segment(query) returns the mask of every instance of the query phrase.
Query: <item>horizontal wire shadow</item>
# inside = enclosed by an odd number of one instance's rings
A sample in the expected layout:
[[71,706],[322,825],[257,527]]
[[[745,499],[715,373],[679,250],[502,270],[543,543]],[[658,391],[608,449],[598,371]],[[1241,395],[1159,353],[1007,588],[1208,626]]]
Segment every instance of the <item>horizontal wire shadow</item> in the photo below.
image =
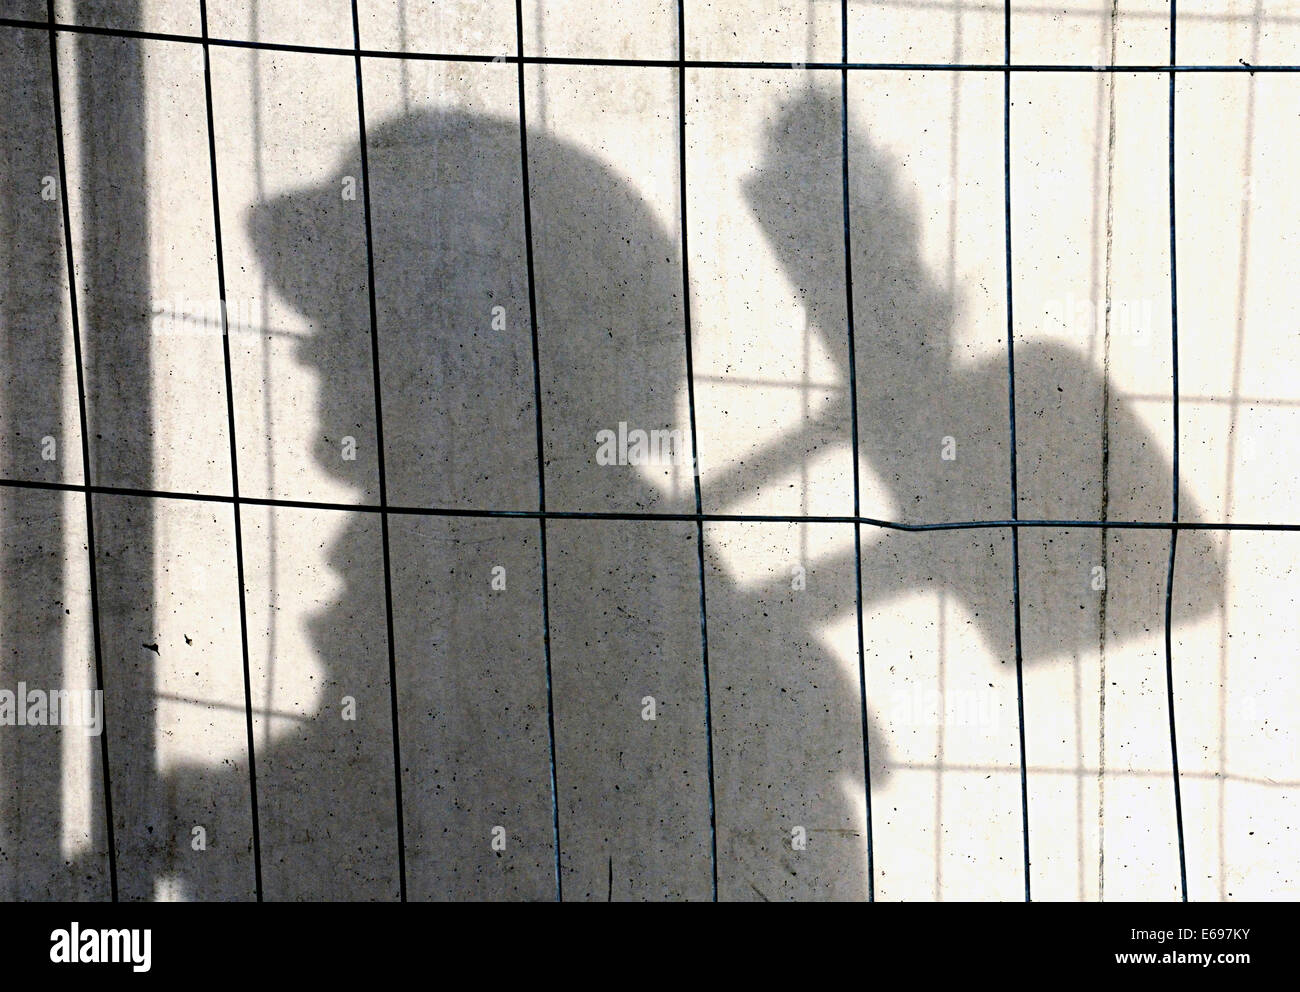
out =
[[[356,58],[477,63],[665,68],[693,68],[845,71],[851,70],[946,71],[1001,73],[1009,72],[1164,73],[1281,73],[1300,72],[1300,65],[1197,64],[1191,65],[1146,64],[1125,65],[965,63],[885,62],[807,62],[743,60],[607,58],[454,53],[344,48],[235,39],[202,38],[193,35],[60,23],[53,25],[55,32],[198,44],[273,52],[314,54]],[[49,31],[48,23],[0,16],[0,27]]]
[[34,489],[102,495],[193,501],[273,507],[440,517],[639,521],[730,522],[734,523],[855,524],[908,532],[923,532],[967,529],[1034,528],[1108,528],[1136,530],[1286,532],[1300,532],[1300,523],[1272,523],[1168,520],[1033,519],[977,519],[920,523],[912,523],[848,514],[752,514],[709,512],[586,511],[493,509],[349,503],[187,492],[34,480],[0,479],[0,488]]

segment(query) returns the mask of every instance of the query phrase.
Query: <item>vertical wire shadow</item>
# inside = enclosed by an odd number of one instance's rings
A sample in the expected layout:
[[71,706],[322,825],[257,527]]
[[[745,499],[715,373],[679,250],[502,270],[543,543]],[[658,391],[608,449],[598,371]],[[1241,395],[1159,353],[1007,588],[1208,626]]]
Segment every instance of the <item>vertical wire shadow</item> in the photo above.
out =
[[[1005,256],[1007,327],[1007,379],[1011,520],[1018,519],[1018,494],[1016,436],[1016,391],[1014,338],[1011,161],[1011,0],[1004,0],[1005,33],[1004,46],[1005,69],[1004,74],[1004,144]],[[1018,721],[1025,901],[1031,901],[1030,847],[1024,701],[1019,542],[1019,528],[1011,528],[1012,602]]]
[[206,0],[200,0],[200,20],[202,39],[206,125],[209,156],[209,173],[213,212],[216,265],[221,314],[224,384],[226,398],[236,569],[245,710],[245,722],[253,854],[255,897],[259,903],[263,898],[262,857],[256,767],[256,755],[249,650],[237,437],[234,405],[226,283],[221,231],[221,216],[213,106],[210,49],[208,42],[208,20]]
[[399,883],[399,899],[404,903],[407,898],[406,860],[397,676],[394,633],[390,543],[385,460],[385,447],[377,314],[374,280],[374,257],[364,91],[357,1],[352,0],[351,9],[354,47],[359,51],[355,56],[355,67],[366,252],[368,308],[369,313],[375,411],[375,433],[379,490],[387,653],[390,697]]
[[[542,391],[532,216],[525,83],[522,0],[515,0],[515,14],[517,55],[518,113],[525,258],[526,262],[529,323],[532,361],[534,416],[536,442],[537,502],[540,511],[546,511],[546,467],[542,404]],[[555,900],[563,901],[562,857],[559,824],[558,781],[551,644],[551,633],[546,518],[538,517],[541,606],[552,817],[552,830],[555,873]]]
[[[853,262],[848,114],[848,71],[849,39],[848,0],[841,0],[841,59],[847,66],[841,70],[841,135],[845,278],[851,425],[853,494],[853,515],[861,516],[860,450],[856,351],[853,300]],[[869,901],[875,901],[874,854],[868,704],[867,700],[863,605],[861,525],[854,523],[854,559],[856,628],[863,766],[867,889]]]
[[[1179,453],[1180,449],[1176,219],[1175,114],[1175,73],[1171,71],[1168,79],[1169,221],[1171,311],[1172,407],[1172,519],[1176,524],[1179,519]],[[1188,901],[1186,860],[1176,728],[1172,641],[1173,608],[1172,603],[1178,531],[1174,527],[1170,532],[1168,567],[1165,602],[1164,633],[1166,658],[1167,698],[1176,828],[1182,902]],[[1177,18],[1177,0],[1171,0],[1170,22],[1170,66],[1176,64]]]
[[[680,206],[682,296],[685,345],[686,377],[694,504],[695,514],[702,514],[692,340],[687,212],[686,71],[685,66],[686,53],[685,0],[678,0],[677,11],[679,64],[678,69],[679,202]],[[714,746],[710,676],[703,520],[696,520],[696,547],[699,570],[699,605],[709,810],[712,884],[712,901],[718,901],[718,870]]]

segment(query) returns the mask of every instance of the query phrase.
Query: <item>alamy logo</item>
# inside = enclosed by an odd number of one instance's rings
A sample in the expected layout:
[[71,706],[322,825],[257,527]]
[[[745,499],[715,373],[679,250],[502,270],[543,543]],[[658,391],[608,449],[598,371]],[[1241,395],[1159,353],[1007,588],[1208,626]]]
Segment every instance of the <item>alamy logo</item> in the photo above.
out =
[[618,465],[692,465],[693,459],[682,429],[655,429],[648,431],[637,428],[629,430],[626,422],[619,421],[618,430],[604,429],[597,432],[595,439],[597,444],[596,463],[601,466]]
[[74,920],[67,929],[57,929],[51,932],[50,960],[55,963],[83,964],[88,963],[131,963],[133,972],[149,972],[151,965],[151,929],[82,929]]
[[19,681],[16,690],[0,689],[0,727],[17,726],[77,726],[85,728],[87,736],[98,736],[103,730],[103,690],[29,689],[26,683]]

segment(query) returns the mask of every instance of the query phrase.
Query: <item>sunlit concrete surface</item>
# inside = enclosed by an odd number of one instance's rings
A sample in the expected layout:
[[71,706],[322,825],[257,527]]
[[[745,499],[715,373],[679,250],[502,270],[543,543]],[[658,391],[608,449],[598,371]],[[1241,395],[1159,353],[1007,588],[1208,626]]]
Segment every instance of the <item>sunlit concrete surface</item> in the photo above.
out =
[[[0,476],[0,520],[0,690],[93,688],[102,669],[106,726],[0,726],[0,894],[11,899],[109,899],[208,899],[453,899],[555,899],[594,900],[709,900],[738,900],[838,899],[1173,900],[1183,896],[1167,678],[1167,607],[1187,895],[1193,901],[1297,897],[1297,534],[1181,529],[1169,595],[1170,530],[1053,525],[972,528],[902,531],[808,517],[861,517],[917,525],[987,520],[1170,521],[1209,523],[1300,524],[1295,279],[1300,202],[1293,177],[1300,80],[1294,73],[1179,73],[1174,83],[1174,255],[1170,254],[1170,75],[1152,71],[1012,72],[1005,159],[1004,6],[963,0],[849,0],[849,60],[990,68],[854,68],[841,92],[841,40],[840,4],[823,0],[684,0],[685,57],[768,67],[528,63],[521,73],[529,161],[521,162],[518,26],[527,56],[670,62],[682,51],[676,2],[525,0],[519,26],[513,0],[357,0],[362,49],[481,56],[479,61],[363,57],[365,163],[352,55],[212,45],[210,120],[198,2],[54,3],[60,22],[184,36],[166,39],[59,33],[57,61],[72,270],[67,265],[48,33],[0,25],[0,336]],[[1010,58],[1018,65],[1160,66],[1171,59],[1168,3],[1079,0],[1012,5]],[[1300,3],[1217,0],[1177,14],[1177,63],[1232,66],[1300,63]],[[348,50],[355,44],[349,0],[207,0],[209,37]],[[463,511],[537,511],[541,472],[547,509],[604,515],[539,522]],[[40,0],[0,0],[3,16],[45,22]],[[850,252],[846,266],[842,117],[847,105]],[[656,461],[638,458],[634,430],[669,439]],[[82,439],[73,289],[88,426]],[[1173,402],[1176,259],[1179,405]]]

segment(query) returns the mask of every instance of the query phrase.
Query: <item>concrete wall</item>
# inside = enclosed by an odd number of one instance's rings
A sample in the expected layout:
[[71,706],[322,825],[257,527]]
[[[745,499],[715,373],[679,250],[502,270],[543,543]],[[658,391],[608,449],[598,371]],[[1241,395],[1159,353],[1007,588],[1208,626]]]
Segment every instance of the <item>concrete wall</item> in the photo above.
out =
[[[689,520],[559,519],[546,523],[546,586],[537,520],[401,513],[387,517],[399,766],[396,771],[382,516],[332,505],[380,503],[380,460],[355,67],[349,55],[211,47],[212,112],[229,335],[227,392],[201,45],[64,33],[56,50],[92,480],[92,517],[106,731],[0,726],[0,892],[10,898],[108,898],[107,780],[121,898],[240,899],[265,899],[399,897],[398,784],[409,898],[549,899],[556,891],[546,659],[551,666],[561,880],[565,899],[710,899],[735,899],[867,898],[900,900],[1024,898],[1024,802],[1034,898],[1166,900],[1181,897],[1164,643],[1168,530],[1023,527],[1017,543],[1026,776],[1022,792],[1011,530],[860,530],[868,765],[865,769],[852,523],[709,521],[702,527],[716,830],[712,830],[696,523]],[[1010,80],[1011,316],[1008,320],[1001,71],[859,69],[847,81],[855,370],[849,366],[839,74],[802,65],[840,59],[839,3],[686,0],[686,57],[782,64],[686,70],[686,203],[681,201],[676,67],[534,64],[523,70],[546,505],[552,511],[691,514],[696,498],[690,463],[601,465],[598,431],[674,430],[691,451],[683,269],[687,273],[701,503],[710,514],[852,516],[856,458],[862,516],[918,524],[1011,517],[1007,333],[1014,332],[1019,517],[1168,521],[1174,509],[1167,74],[1017,71]],[[393,508],[537,509],[538,433],[515,63],[363,59],[385,495]],[[1297,474],[1293,149],[1300,94],[1294,74],[1180,73],[1175,86],[1180,520],[1294,524]],[[0,475],[44,487],[0,490],[5,541],[0,688],[96,685],[86,505],[85,475],[47,34],[0,26],[2,171]],[[1296,534],[1186,530],[1178,533],[1171,643],[1188,895],[1195,900],[1296,897]],[[1015,4],[1010,55],[1017,64],[1160,65],[1170,59],[1167,3]],[[863,62],[1001,64],[1004,54],[1000,3],[849,3],[849,58]],[[581,59],[676,59],[676,3],[524,1],[524,52]],[[517,51],[513,2],[358,2],[363,48],[509,57]],[[1177,15],[1180,64],[1297,63],[1300,4],[1218,0]],[[211,37],[350,49],[351,5],[343,0],[208,0]],[[197,2],[60,3],[60,21],[198,36]],[[44,4],[3,0],[4,16],[44,20]]]

